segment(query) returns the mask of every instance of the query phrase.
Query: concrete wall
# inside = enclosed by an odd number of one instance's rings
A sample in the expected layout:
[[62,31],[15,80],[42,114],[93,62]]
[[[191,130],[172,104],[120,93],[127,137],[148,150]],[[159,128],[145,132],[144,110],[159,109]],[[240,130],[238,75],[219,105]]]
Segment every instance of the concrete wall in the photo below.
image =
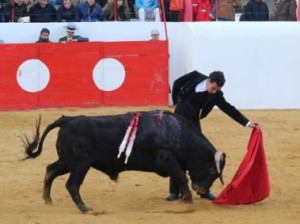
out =
[[239,108],[256,109],[287,108],[300,108],[300,89],[297,84],[300,80],[299,64],[298,63],[299,59],[300,45],[297,40],[300,38],[300,23],[268,23],[226,23],[200,24],[196,25],[192,24],[185,24],[189,28],[186,34],[189,38],[185,38],[180,48],[182,49],[182,64],[181,66],[178,59],[172,59],[172,45],[173,41],[170,37],[171,59],[171,84],[178,73],[183,74],[195,69],[207,74],[215,70],[219,70],[224,71],[227,81],[224,87],[225,96],[231,102]]
[[[170,63],[170,87],[176,78],[195,69],[207,74],[214,70],[222,70],[225,74],[227,81],[224,87],[225,97],[237,107],[243,109],[300,109],[300,81],[299,62],[300,43],[300,23],[292,22],[238,23],[227,23],[218,22],[214,23],[167,23],[169,41]],[[136,22],[121,23],[113,22],[99,23],[77,23],[80,29],[77,34],[88,37],[93,41],[109,41],[148,40],[150,36],[150,30],[156,28],[160,30],[162,39],[165,39],[164,24],[151,22],[142,23]],[[46,26],[51,30],[51,40],[55,42],[65,34],[62,23],[52,23],[50,24],[0,24],[0,38],[7,43],[30,43],[36,41],[40,30]]]

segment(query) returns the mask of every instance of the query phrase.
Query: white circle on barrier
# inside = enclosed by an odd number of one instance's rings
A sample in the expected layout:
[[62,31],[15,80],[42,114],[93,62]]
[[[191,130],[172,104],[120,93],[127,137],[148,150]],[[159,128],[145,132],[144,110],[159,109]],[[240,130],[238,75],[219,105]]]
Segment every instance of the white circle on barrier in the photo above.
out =
[[17,71],[17,81],[20,87],[24,90],[32,93],[41,91],[46,88],[49,82],[50,78],[49,70],[47,66],[41,61],[38,59],[29,59],[31,60],[27,60],[20,65]]
[[101,59],[95,66],[93,70],[93,78],[94,82],[98,89],[105,91],[112,91],[117,89],[122,85],[125,80],[125,69],[121,62],[115,59],[111,58],[104,58],[106,59]]

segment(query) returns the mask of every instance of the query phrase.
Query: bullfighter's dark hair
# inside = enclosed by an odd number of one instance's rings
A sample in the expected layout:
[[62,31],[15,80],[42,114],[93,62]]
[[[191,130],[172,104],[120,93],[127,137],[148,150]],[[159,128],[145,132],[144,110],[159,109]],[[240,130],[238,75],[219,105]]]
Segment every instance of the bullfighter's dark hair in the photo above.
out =
[[221,87],[225,84],[225,80],[224,73],[220,71],[213,71],[212,74],[211,72],[209,76],[210,82],[214,83],[212,82],[214,82],[220,87]]
[[50,34],[50,30],[47,28],[43,28],[40,32],[40,34],[45,33],[46,33]]

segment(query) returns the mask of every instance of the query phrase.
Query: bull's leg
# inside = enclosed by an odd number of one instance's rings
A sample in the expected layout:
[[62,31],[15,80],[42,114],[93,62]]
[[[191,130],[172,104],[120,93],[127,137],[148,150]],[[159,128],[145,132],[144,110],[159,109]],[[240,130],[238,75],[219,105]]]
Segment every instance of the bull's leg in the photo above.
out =
[[46,172],[44,180],[43,197],[44,201],[45,199],[46,204],[51,204],[52,202],[51,196],[50,195],[51,191],[51,187],[54,179],[58,176],[63,175],[69,172],[68,168],[66,167],[62,161],[58,160],[58,161],[48,165],[46,169]]
[[182,201],[186,203],[192,203],[192,195],[188,185],[188,179],[186,176],[185,172],[181,167],[178,162],[175,158],[169,151],[165,151],[161,150],[159,154],[158,152],[157,163],[158,169],[167,174],[177,183],[181,190],[182,194]]
[[66,187],[70,194],[72,198],[72,199],[81,212],[85,213],[92,210],[92,209],[86,206],[81,197],[80,194],[79,189],[80,191],[80,187],[90,167],[90,164],[76,163],[74,167],[71,170],[70,176],[67,182],[66,183]]

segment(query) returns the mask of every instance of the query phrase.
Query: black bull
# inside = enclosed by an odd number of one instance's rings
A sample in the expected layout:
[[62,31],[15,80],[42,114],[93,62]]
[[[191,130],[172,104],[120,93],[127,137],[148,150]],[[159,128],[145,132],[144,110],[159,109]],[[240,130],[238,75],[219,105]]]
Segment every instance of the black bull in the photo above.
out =
[[[57,139],[56,146],[59,159],[55,162],[47,166],[44,182],[43,197],[46,203],[52,203],[50,193],[53,180],[58,176],[70,173],[66,186],[74,202],[83,213],[92,210],[85,205],[80,195],[79,190],[82,183],[90,167],[94,168],[105,173],[113,180],[117,180],[119,173],[126,170],[131,170],[153,172],[164,177],[170,176],[176,181],[182,192],[182,200],[185,202],[192,202],[192,195],[188,185],[188,181],[185,171],[188,171],[192,182],[192,188],[200,194],[204,194],[208,192],[214,181],[219,177],[222,179],[222,171],[225,165],[225,154],[217,151],[209,141],[188,121],[182,117],[166,111],[152,111],[148,112],[129,113],[121,115],[103,116],[63,116],[48,126],[40,138],[40,118],[37,122],[36,127],[36,132],[33,141],[29,141],[27,137],[25,139],[25,152],[28,158],[35,158],[41,154],[44,141],[48,133],[55,128],[60,128]],[[133,142],[132,152],[126,164],[125,152],[121,153],[118,159],[119,148],[129,127],[135,117],[139,117],[139,122],[135,124],[137,128],[136,137]]]

